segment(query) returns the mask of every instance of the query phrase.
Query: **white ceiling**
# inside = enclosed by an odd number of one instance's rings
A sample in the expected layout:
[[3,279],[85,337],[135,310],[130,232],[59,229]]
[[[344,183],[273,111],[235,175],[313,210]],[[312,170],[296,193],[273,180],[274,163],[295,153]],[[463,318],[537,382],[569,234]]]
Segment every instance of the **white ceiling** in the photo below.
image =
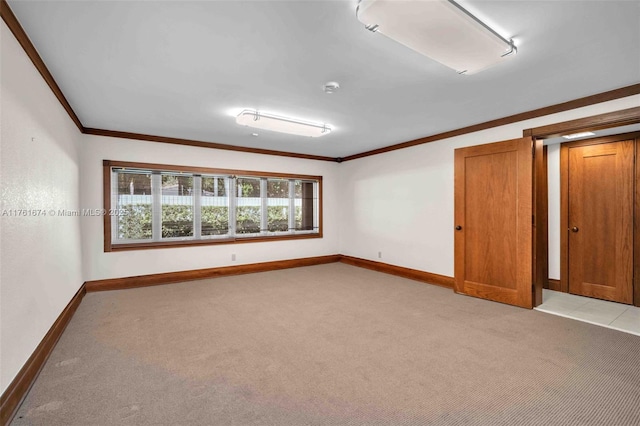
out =
[[[515,39],[520,52],[512,59],[476,75],[463,76],[379,34],[367,32],[355,17],[355,1],[12,1],[8,2],[84,126],[302,153],[340,157],[398,143],[634,84],[640,82],[640,1],[458,1],[504,36]],[[237,125],[232,114],[248,108],[328,123],[336,128],[330,135],[313,139],[263,131],[253,138],[251,129]],[[340,82],[340,92],[330,95],[322,92],[323,83],[333,80]]]

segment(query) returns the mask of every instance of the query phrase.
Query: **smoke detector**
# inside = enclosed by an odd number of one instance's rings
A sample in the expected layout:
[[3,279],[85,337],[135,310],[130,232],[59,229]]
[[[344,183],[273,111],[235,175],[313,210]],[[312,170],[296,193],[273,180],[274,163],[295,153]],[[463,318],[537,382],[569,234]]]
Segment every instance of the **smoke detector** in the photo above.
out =
[[327,82],[323,87],[324,92],[330,94],[336,92],[340,87],[339,83],[331,81],[332,82]]

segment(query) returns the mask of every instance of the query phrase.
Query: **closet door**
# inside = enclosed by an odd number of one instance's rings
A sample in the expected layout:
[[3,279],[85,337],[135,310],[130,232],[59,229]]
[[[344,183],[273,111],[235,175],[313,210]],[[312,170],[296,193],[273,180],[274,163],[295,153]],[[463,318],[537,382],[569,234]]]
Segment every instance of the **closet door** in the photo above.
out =
[[458,149],[455,153],[455,292],[528,308],[533,308],[532,286],[533,277],[533,138],[524,138]]
[[624,140],[615,142],[582,146],[571,146],[567,143],[568,155],[568,229],[562,231],[567,232],[569,269],[568,273],[570,293],[630,304],[633,303],[633,228],[634,178],[634,140]]

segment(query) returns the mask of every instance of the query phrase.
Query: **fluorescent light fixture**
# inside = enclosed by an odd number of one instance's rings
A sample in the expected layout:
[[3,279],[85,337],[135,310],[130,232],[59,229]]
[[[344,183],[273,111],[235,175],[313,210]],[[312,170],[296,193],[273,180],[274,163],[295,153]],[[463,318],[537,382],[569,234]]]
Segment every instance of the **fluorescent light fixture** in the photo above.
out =
[[517,49],[512,40],[505,39],[469,12],[452,0],[404,0],[400,1],[386,0],[360,0],[356,10],[357,17],[370,31],[379,32],[388,37],[463,74],[473,74],[499,63],[516,53]]
[[318,137],[329,134],[332,130],[330,126],[326,124],[310,122],[294,118],[283,117],[265,113],[250,109],[244,109],[236,118],[236,122],[241,125],[267,130],[297,135],[301,136]]
[[595,133],[587,131],[585,132],[581,132],[565,135],[562,136],[563,138],[568,139],[573,139],[590,136],[595,136]]

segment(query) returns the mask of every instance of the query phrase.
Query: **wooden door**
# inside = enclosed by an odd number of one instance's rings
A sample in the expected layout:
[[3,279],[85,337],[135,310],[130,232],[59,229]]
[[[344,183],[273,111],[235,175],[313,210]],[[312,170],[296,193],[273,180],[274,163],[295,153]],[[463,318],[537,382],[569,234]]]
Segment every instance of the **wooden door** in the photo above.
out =
[[630,304],[633,303],[633,213],[634,191],[634,140],[628,140],[594,145],[568,147],[568,227],[567,232],[569,260],[568,276],[570,293]]
[[531,138],[525,138],[459,149],[455,153],[455,292],[528,308],[532,308],[533,260],[533,142]]

